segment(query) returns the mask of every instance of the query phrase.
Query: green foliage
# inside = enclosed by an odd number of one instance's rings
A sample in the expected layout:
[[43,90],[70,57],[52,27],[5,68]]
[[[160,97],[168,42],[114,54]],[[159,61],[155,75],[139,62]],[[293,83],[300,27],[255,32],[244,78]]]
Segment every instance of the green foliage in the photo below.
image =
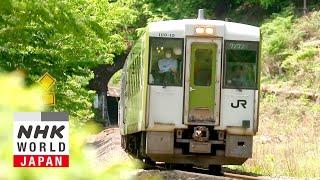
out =
[[116,87],[120,87],[120,82],[122,71],[123,70],[120,70],[116,72],[111,78],[109,82],[109,86]]
[[107,1],[71,1],[49,0],[39,1],[35,0],[31,1],[17,0],[2,0],[0,7],[0,68],[5,71],[13,71],[18,69],[26,74],[28,85],[33,84],[43,73],[48,72],[58,80],[55,88],[57,105],[52,110],[69,112],[72,118],[82,123],[87,121],[93,117],[91,110],[92,94],[86,87],[93,75],[90,69],[100,64],[109,64],[113,63],[114,54],[119,54],[127,49],[127,36],[134,36],[135,32],[133,28],[138,17],[138,11],[132,8],[134,1],[126,1],[122,0],[110,3]]
[[71,121],[73,125],[78,126],[82,126],[86,122],[94,118],[94,113],[92,112],[91,103],[94,95],[94,91],[90,91],[84,87],[88,86],[88,81],[93,77],[93,73],[87,70],[87,76],[72,75],[74,76],[67,76],[65,83],[58,83],[55,91],[57,97],[62,97],[57,99],[56,106],[51,110],[58,111],[64,111],[69,113],[71,117]]
[[291,14],[279,15],[274,15],[274,19],[264,24],[261,28],[263,37],[262,52],[262,58],[265,64],[263,71],[266,76],[270,78],[275,78],[275,76],[286,76],[287,79],[291,79],[292,83],[288,85],[292,86],[313,89],[317,91],[320,90],[320,82],[319,78],[320,72],[320,67],[319,58],[320,52],[319,48],[320,42],[320,35],[319,31],[320,25],[320,12],[316,11],[300,18],[294,18]]
[[267,69],[265,71],[271,75],[273,75],[277,73],[279,74],[280,72],[280,68],[279,68],[284,58],[288,56],[286,49],[288,47],[292,37],[288,36],[290,32],[292,25],[293,17],[291,16],[287,16],[289,17],[277,17],[270,22],[266,23],[261,26],[262,35],[263,39],[262,44],[262,59],[263,59]]
[[175,19],[192,18],[196,18],[198,9],[203,9],[207,10],[206,13],[211,16],[212,14],[211,8],[212,9],[214,9],[217,3],[217,1],[200,0],[190,0],[186,1],[182,0],[170,0],[166,2],[168,3],[163,3],[163,1],[159,0],[145,0],[145,2],[148,6],[152,13],[165,19]]
[[[269,17],[274,13],[278,13],[284,10],[289,6],[296,9],[302,13],[302,2],[298,1],[280,0],[234,0],[230,1],[218,0],[213,1],[211,0],[170,0],[165,3],[160,0],[144,0],[140,2],[143,4],[142,9],[143,13],[150,21],[166,19],[173,19],[196,18],[198,9],[205,9],[206,18],[211,19],[216,19],[225,20],[226,17],[232,21],[256,25],[260,25],[265,18]],[[318,1],[312,0],[308,1],[308,6],[311,7],[316,5]]]

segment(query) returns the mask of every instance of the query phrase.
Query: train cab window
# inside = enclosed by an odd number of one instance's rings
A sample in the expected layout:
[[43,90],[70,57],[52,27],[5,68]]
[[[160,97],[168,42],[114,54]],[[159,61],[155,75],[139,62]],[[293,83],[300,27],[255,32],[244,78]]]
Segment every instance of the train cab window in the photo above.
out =
[[258,42],[253,42],[231,41],[226,41],[225,48],[224,83],[224,88],[251,89],[257,89],[257,83],[258,51],[259,47]]
[[182,86],[183,68],[183,39],[158,38],[154,37],[150,39],[150,52],[149,75],[149,85],[172,86]]

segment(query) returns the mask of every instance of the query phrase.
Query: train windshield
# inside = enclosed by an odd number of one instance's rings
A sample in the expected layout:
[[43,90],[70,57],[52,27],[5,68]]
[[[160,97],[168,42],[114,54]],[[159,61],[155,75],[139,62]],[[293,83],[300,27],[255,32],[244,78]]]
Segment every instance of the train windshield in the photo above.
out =
[[150,39],[150,52],[149,75],[149,84],[153,85],[170,86],[182,86],[183,68],[183,39],[179,39],[159,38],[154,37]]
[[224,83],[224,88],[251,89],[257,89],[257,81],[258,55],[258,51],[259,47],[258,42],[252,42],[230,41],[226,41],[225,48]]

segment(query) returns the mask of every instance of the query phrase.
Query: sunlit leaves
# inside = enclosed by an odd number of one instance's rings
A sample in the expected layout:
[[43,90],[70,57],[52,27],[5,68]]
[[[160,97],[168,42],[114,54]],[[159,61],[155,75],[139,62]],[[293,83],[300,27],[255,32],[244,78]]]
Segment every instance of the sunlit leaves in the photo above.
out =
[[0,68],[6,71],[12,71],[18,69],[24,71],[27,76],[27,84],[32,84],[45,72],[52,74],[57,80],[56,88],[57,104],[53,110],[70,112],[71,116],[83,122],[92,118],[91,105],[93,92],[88,91],[86,87],[93,74],[89,69],[100,64],[111,64],[114,60],[114,54],[119,54],[127,49],[127,37],[135,34],[134,27],[138,17],[138,11],[132,7],[135,1],[117,1],[110,3],[108,1],[82,0],[60,1],[62,0],[2,0],[0,4]]

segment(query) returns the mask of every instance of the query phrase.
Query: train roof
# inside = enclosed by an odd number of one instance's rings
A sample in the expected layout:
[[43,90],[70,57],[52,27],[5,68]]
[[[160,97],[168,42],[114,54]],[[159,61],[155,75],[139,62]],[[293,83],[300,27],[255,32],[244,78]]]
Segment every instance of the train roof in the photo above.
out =
[[257,27],[245,24],[230,22],[223,21],[219,20],[215,20],[193,19],[185,19],[181,20],[174,20],[154,22],[149,24],[149,32],[150,36],[159,37],[159,33],[174,33],[176,38],[183,38],[186,36],[190,35],[190,36],[194,35],[194,28],[200,26],[209,26],[215,28],[215,36],[222,37],[227,40],[232,40],[255,41],[260,41],[260,31],[259,27]]

